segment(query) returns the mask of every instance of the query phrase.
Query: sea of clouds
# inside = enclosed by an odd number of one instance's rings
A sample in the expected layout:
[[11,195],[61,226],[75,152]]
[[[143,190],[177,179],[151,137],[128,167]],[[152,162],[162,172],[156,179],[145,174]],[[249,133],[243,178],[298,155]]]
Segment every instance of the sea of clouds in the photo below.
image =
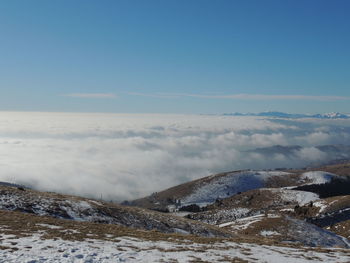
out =
[[[137,198],[191,180],[215,173],[240,169],[255,169],[283,167],[301,167],[312,164],[326,162],[335,158],[331,154],[320,150],[314,146],[322,145],[339,144],[350,145],[350,120],[328,120],[306,119],[294,120],[247,117],[195,115],[110,114],[42,113],[0,112],[0,181],[22,184],[41,190],[59,192],[118,201]],[[275,146],[299,145],[304,147],[290,154],[255,151],[253,149]]]

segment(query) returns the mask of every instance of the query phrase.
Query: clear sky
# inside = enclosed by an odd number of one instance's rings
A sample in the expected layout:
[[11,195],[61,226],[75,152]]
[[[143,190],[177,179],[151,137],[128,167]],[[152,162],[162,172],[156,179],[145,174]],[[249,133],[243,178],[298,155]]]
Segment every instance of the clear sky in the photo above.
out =
[[38,0],[27,1],[7,0],[0,3],[0,110],[35,111],[53,111],[153,113],[202,113],[255,112],[273,110],[300,113],[309,113],[337,111],[350,113],[350,0],[293,0],[259,1],[245,0],[239,1],[207,0],[127,0],[123,1],[113,0],[62,0],[58,1]]

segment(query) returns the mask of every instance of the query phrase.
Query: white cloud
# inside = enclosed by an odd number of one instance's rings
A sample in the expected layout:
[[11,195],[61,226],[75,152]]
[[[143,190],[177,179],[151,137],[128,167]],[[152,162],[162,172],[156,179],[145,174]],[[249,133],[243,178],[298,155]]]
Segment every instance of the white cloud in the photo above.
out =
[[72,94],[68,94],[62,95],[67,97],[82,98],[88,98],[103,99],[107,99],[116,98],[117,96],[115,94],[111,93],[70,93]]
[[[295,167],[329,159],[329,155],[312,146],[336,143],[347,144],[350,138],[350,121],[346,120],[342,122],[333,121],[294,121],[283,124],[265,118],[220,116],[174,115],[86,114],[54,113],[20,113],[0,112],[0,180],[28,184],[38,189],[88,196],[98,198],[102,194],[104,198],[117,200],[137,198],[168,187],[214,173],[239,169],[252,168]],[[290,155],[279,153],[265,154],[252,151],[252,149],[277,145],[294,145],[299,144],[307,147]]]
[[188,94],[184,96],[188,96],[201,98],[216,99],[227,99],[260,100],[304,100],[325,101],[350,100],[350,97],[342,96],[322,96],[300,95],[280,95],[252,94],[239,94],[217,95],[204,95],[192,94]]
[[136,96],[146,97],[161,98],[165,98],[170,99],[175,98],[179,98],[182,96],[180,95],[173,94],[161,93],[157,93],[151,94],[135,92],[130,92],[126,94],[129,94],[127,95]]
[[297,151],[297,153],[301,160],[309,160],[313,162],[317,161],[321,161],[326,159],[328,158],[327,154],[314,147],[309,147],[301,149],[298,153]]
[[333,101],[350,100],[350,97],[346,96],[318,96],[308,95],[292,94],[288,95],[276,94],[198,94],[176,93],[168,93],[170,94],[162,93],[149,94],[139,93],[127,93],[130,95],[147,97],[168,98],[173,98],[190,97],[208,99],[221,99],[244,100],[299,100],[322,101]]

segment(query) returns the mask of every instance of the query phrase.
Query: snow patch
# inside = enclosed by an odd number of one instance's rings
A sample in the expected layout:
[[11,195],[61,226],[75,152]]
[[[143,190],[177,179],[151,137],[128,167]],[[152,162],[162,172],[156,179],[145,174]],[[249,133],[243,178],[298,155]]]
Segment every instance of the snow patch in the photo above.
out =
[[260,232],[260,235],[267,237],[270,236],[279,235],[281,234],[275,231],[264,230]]
[[61,229],[62,227],[54,225],[46,224],[39,223],[41,224],[36,224],[36,225],[51,229]]
[[320,171],[310,171],[312,172],[307,172],[302,174],[301,179],[305,181],[309,181],[305,184],[322,184],[329,183],[332,179],[333,178],[338,176],[336,175],[331,173]]
[[176,233],[183,234],[187,235],[190,234],[189,232],[182,229],[176,228],[174,228],[174,232]]
[[322,213],[329,206],[326,201],[322,200],[319,200],[315,202],[314,201],[313,206],[318,207],[320,208],[318,214]]
[[280,196],[281,199],[287,202],[294,202],[298,203],[299,206],[303,206],[303,205],[307,204],[316,200],[319,200],[319,196],[317,194],[310,192],[293,190],[283,189],[274,190],[273,191],[279,192]]
[[234,230],[242,230],[247,229],[250,225],[260,221],[266,216],[264,214],[260,214],[258,215],[257,215],[241,218],[233,222],[227,222],[229,223],[219,225],[219,227],[225,227],[229,226]]

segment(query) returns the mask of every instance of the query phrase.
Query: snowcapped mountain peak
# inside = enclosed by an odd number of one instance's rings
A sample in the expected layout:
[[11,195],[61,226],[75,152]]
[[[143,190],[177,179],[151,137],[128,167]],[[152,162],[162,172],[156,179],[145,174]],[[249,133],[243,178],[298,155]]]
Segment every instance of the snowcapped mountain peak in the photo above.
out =
[[350,117],[349,115],[344,114],[337,112],[329,112],[331,113],[319,114],[313,115],[318,118],[331,119],[345,119]]
[[253,113],[227,113],[223,115],[228,116],[254,116],[263,117],[284,118],[290,118],[294,119],[305,118],[329,119],[348,119],[350,118],[350,114],[345,114],[337,112],[333,112],[321,114],[297,114],[287,113],[275,111],[265,111],[267,112]]

